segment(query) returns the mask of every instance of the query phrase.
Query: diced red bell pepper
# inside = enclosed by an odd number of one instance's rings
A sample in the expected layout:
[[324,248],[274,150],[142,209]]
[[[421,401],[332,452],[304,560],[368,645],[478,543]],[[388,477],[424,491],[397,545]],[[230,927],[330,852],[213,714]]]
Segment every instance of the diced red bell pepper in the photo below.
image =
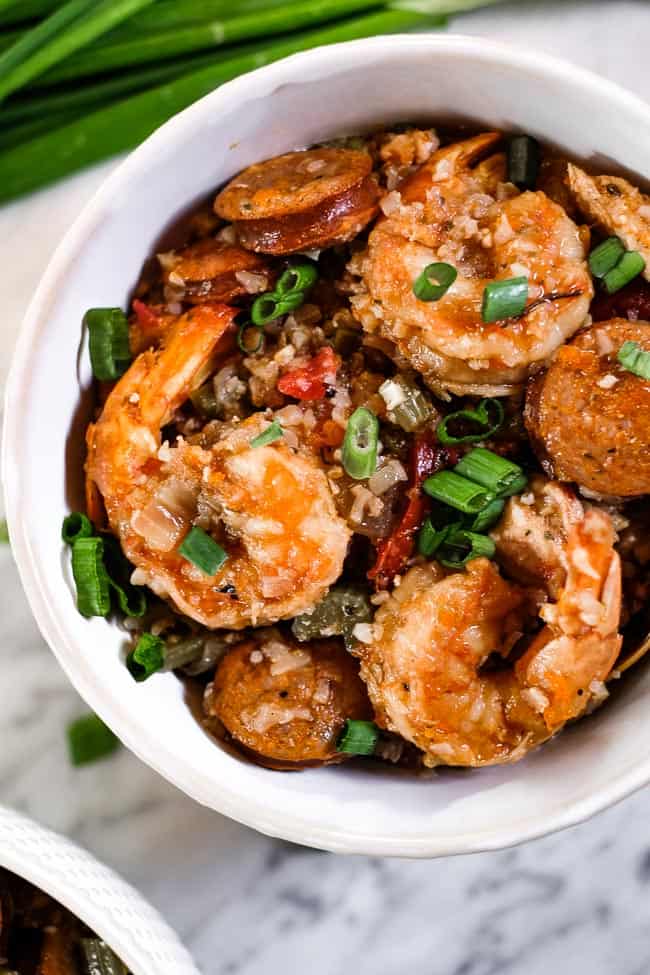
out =
[[368,578],[375,582],[376,589],[385,589],[389,587],[394,577],[403,570],[413,552],[416,536],[430,508],[431,500],[422,493],[422,485],[429,476],[446,467],[456,463],[459,455],[457,450],[437,444],[432,434],[424,434],[416,439],[412,448],[410,468],[410,486],[406,495],[406,506],[396,527],[390,536],[379,543],[377,547],[377,558],[375,564],[368,573]]
[[305,365],[290,371],[281,376],[277,384],[278,390],[285,395],[301,400],[316,400],[325,398],[327,387],[334,384],[341,361],[331,347],[325,346]]
[[132,307],[139,324],[143,331],[154,330],[159,327],[160,317],[150,306],[138,299],[134,299],[132,303]]

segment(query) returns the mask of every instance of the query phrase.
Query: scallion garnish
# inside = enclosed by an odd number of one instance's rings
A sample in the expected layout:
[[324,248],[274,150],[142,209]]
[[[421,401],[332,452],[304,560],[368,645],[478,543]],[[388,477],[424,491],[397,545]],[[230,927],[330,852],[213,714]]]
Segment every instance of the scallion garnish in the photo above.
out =
[[64,518],[61,535],[64,542],[72,546],[72,568],[76,586],[78,610],[85,616],[106,616],[110,610],[110,590],[115,591],[120,609],[126,616],[139,617],[145,614],[147,606],[146,589],[130,584],[132,567],[124,555],[117,540],[112,535],[95,536],[93,525],[84,513],[74,512]]
[[625,247],[617,236],[613,236],[605,240],[592,250],[589,256],[588,263],[592,275],[598,278],[602,278],[617,265],[625,252]]
[[103,561],[104,551],[103,539],[96,537],[81,537],[76,540],[72,548],[72,570],[77,592],[77,607],[80,613],[87,617],[97,616],[106,617],[110,611],[110,580]]
[[147,600],[146,589],[141,586],[134,586],[130,581],[133,568],[124,555],[117,539],[110,535],[104,535],[102,539],[104,548],[103,560],[109,579],[109,584],[116,596],[120,610],[127,616],[138,618],[145,614],[147,607]]
[[292,292],[281,295],[273,291],[256,297],[251,309],[251,318],[254,325],[263,326],[295,310],[304,303],[305,297],[304,292]]
[[494,496],[482,486],[453,471],[445,470],[432,475],[424,483],[423,488],[427,494],[457,510],[467,514],[474,514],[480,511],[493,500]]
[[62,526],[62,539],[67,544],[72,546],[78,538],[91,537],[94,533],[94,529],[92,524],[87,516],[80,512],[73,512],[64,518]]
[[376,416],[371,411],[364,407],[358,407],[349,419],[346,428],[342,450],[342,459],[343,467],[350,477],[356,480],[368,478],[376,471],[379,433],[379,424]]
[[540,161],[540,147],[538,142],[533,138],[527,135],[515,135],[509,140],[507,157],[508,167],[508,180],[522,190],[533,190],[536,185]]
[[217,542],[201,528],[193,526],[179,547],[179,552],[183,557],[209,576],[215,575],[227,559],[227,554]]
[[463,529],[458,529],[448,533],[437,555],[437,560],[444,566],[451,569],[462,568],[470,561],[479,557],[492,558],[496,549],[495,543],[488,536]]
[[250,441],[250,447],[255,448],[262,447],[270,444],[282,438],[284,433],[283,429],[279,421],[274,420],[265,430]]
[[10,540],[8,526],[6,519],[0,519],[0,544],[9,544]]
[[637,341],[625,341],[619,349],[617,356],[618,362],[628,371],[646,380],[650,380],[650,352],[644,350]]
[[163,668],[165,664],[165,643],[161,638],[150,633],[142,633],[134,649],[127,657],[126,665],[133,678],[138,682],[142,682]]
[[120,742],[110,729],[94,714],[89,714],[76,720],[69,725],[67,730],[68,746],[71,763],[75,766],[79,766],[91,763],[109,756],[119,748]]
[[525,310],[528,297],[529,282],[527,277],[521,276],[514,278],[494,281],[485,286],[482,301],[481,315],[484,322],[491,323],[521,315]]
[[419,554],[426,558],[431,558],[440,547],[449,533],[454,528],[459,528],[461,525],[447,525],[439,529],[435,528],[432,522],[431,518],[426,518],[419,533],[417,541],[417,546]]
[[[237,337],[237,343],[240,350],[247,355],[252,355],[262,350],[265,340],[263,329],[258,325],[253,324],[250,322],[245,322],[239,326]],[[250,345],[248,339],[253,336],[254,340]]]
[[131,361],[128,320],[120,308],[98,308],[88,310],[83,319],[89,335],[89,349],[93,374],[99,381],[113,381],[120,377],[126,370]]
[[420,300],[426,302],[434,302],[442,298],[457,278],[457,271],[452,265],[442,262],[438,262],[427,265],[415,281],[412,288],[414,295]]
[[[477,442],[485,439],[497,432],[504,422],[504,410],[500,401],[493,398],[487,398],[481,400],[474,410],[465,409],[453,413],[444,418],[438,426],[436,431],[439,442],[446,445]],[[455,436],[449,432],[449,425],[459,423],[469,423],[479,426],[479,431],[462,436]],[[492,411],[493,419],[489,419]]]
[[614,294],[639,275],[645,268],[645,260],[637,251],[626,251],[615,266],[604,275],[603,280],[606,289],[609,294]]
[[495,498],[466,525],[467,530],[474,532],[481,533],[486,531],[490,528],[498,521],[502,514],[505,506],[505,501],[500,498]]
[[305,262],[292,265],[286,269],[277,282],[275,290],[275,294],[282,296],[296,292],[305,293],[315,284],[318,279],[318,271],[312,263]]
[[373,722],[368,721],[348,719],[337,742],[337,750],[341,753],[368,756],[374,753],[379,737],[379,729]]
[[483,487],[492,494],[502,498],[510,496],[523,490],[527,483],[527,478],[520,466],[505,458],[484,448],[474,448],[459,461],[454,470],[457,474]]

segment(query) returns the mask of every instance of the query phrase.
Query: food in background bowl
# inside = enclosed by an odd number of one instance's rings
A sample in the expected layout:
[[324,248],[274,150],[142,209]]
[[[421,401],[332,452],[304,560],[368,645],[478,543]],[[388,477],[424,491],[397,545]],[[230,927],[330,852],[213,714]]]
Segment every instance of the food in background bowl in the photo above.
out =
[[0,970],[8,975],[127,975],[127,970],[109,946],[68,910],[29,882],[4,869],[0,869]]
[[170,668],[203,685],[204,722],[262,764],[288,769],[367,755],[412,765],[489,765],[517,760],[607,698],[606,683],[641,654],[648,575],[635,543],[644,525],[650,395],[650,325],[626,320],[630,289],[650,289],[641,279],[650,202],[622,180],[588,174],[523,136],[401,127],[264,160],[246,169],[174,231],[143,270],[129,319],[118,309],[92,309],[86,316],[97,394],[97,415],[87,430],[87,513],[65,519],[80,611],[89,616],[119,610],[131,640],[126,663],[138,681]]

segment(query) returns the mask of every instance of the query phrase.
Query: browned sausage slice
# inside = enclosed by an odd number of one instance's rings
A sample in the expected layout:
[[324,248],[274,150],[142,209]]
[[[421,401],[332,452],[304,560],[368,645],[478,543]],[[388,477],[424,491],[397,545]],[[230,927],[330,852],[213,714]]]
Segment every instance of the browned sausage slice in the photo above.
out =
[[372,173],[372,158],[364,151],[345,149],[318,149],[291,153],[251,166],[228,184],[215,200],[215,211],[223,218],[233,222],[240,241],[246,248],[264,253],[287,254],[299,250],[320,249],[350,240],[357,235],[376,214],[379,195],[378,185]]
[[650,323],[614,319],[596,325],[581,333],[570,343],[562,347],[546,373],[536,377],[528,387],[525,410],[525,422],[536,451],[547,473],[562,480],[573,481],[588,489],[602,494],[629,497],[650,493],[650,382],[624,369],[617,361],[617,354],[624,341],[634,341],[650,352]]
[[286,767],[337,762],[345,757],[336,752],[336,742],[347,718],[368,719],[372,714],[365,687],[359,676],[357,663],[336,639],[298,643],[273,631],[267,631],[234,647],[221,661],[206,696],[206,714],[219,719],[235,740],[254,755],[260,763]]
[[171,255],[165,255],[163,270],[163,282],[178,291],[184,301],[192,303],[202,303],[208,301],[227,303],[239,297],[265,292],[272,283],[273,276],[267,261],[262,257],[234,244],[215,239],[205,239]]

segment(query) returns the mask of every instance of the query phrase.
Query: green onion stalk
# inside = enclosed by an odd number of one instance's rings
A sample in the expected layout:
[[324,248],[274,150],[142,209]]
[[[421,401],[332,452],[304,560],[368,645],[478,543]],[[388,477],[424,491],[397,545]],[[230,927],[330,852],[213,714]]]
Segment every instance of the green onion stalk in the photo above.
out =
[[144,63],[157,61],[258,38],[263,38],[289,33],[296,30],[313,28],[326,22],[374,8],[385,6],[382,0],[303,0],[286,6],[240,15],[231,15],[225,19],[183,27],[177,26],[162,32],[142,34],[104,42],[93,46],[62,63],[39,80],[41,84],[58,83],[90,75],[96,75]]
[[168,83],[135,95],[107,107],[101,108],[80,119],[0,154],[0,202],[12,199],[139,144],[168,118],[224,83],[248,71],[312,47],[370,36],[404,31],[416,27],[435,26],[442,23],[437,17],[410,11],[387,10],[343,21],[318,31],[302,33],[271,43],[260,49],[233,55]]
[[153,0],[104,0],[98,4],[96,0],[69,0],[62,7],[31,30],[0,55],[0,101],[46,71],[63,59],[86,45],[132,15],[136,11],[153,2]]

